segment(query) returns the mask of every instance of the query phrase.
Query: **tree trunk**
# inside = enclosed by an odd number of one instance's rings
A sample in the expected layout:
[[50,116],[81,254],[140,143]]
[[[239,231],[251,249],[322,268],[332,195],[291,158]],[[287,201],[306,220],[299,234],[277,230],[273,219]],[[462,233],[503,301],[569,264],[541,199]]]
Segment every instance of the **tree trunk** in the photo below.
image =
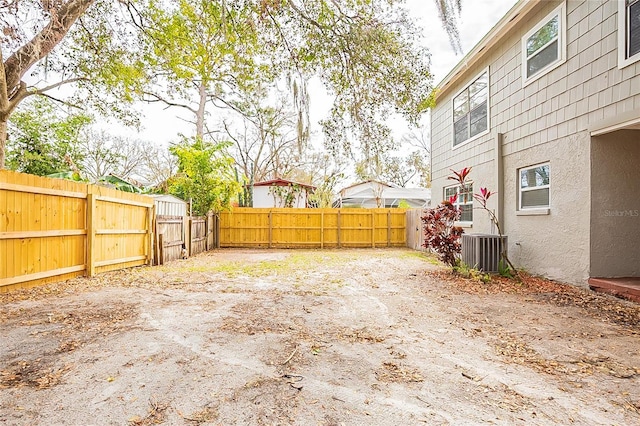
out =
[[205,110],[205,106],[207,99],[206,92],[206,88],[204,82],[200,82],[198,89],[199,89],[199,102],[198,109],[196,115],[196,137],[202,139],[204,135],[204,126]]
[[5,152],[7,137],[7,119],[0,119],[0,170],[5,169]]

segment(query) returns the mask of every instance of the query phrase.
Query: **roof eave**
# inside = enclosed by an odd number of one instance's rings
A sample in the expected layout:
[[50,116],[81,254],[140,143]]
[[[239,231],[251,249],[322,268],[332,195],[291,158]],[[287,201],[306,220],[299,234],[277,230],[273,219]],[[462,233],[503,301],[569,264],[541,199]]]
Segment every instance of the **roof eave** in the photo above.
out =
[[519,0],[502,18],[463,58],[436,87],[436,101],[453,87],[455,86],[459,79],[465,76],[465,72],[474,66],[478,62],[484,58],[502,39],[510,35],[512,29],[526,17],[542,0]]

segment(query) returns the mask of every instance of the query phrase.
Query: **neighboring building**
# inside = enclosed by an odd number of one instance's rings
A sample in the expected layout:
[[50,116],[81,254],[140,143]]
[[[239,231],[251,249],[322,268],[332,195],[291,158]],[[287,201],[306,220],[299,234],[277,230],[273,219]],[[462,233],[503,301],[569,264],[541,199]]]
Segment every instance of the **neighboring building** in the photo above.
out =
[[144,193],[143,185],[139,183],[132,180],[127,180],[119,177],[113,174],[107,174],[109,175],[102,176],[97,179],[95,183],[97,185],[132,193]]
[[315,190],[314,186],[283,179],[275,179],[266,181],[253,183],[253,208],[259,208],[280,207],[307,208],[308,195]]
[[171,216],[180,216],[184,217],[189,215],[189,203],[179,198],[169,194],[150,194],[153,198],[156,209],[156,215]]
[[[509,239],[509,256],[518,267],[556,279],[583,285],[589,277],[640,277],[640,0],[602,1],[564,1],[520,0],[440,83],[431,117],[433,195],[443,199],[458,191],[447,178],[451,170],[472,167],[473,193],[485,186],[499,194],[490,201]],[[462,195],[457,201],[465,210],[463,221],[467,233],[489,233],[494,231],[485,212],[475,209],[472,197]]]
[[415,208],[423,208],[429,205],[431,194],[430,190],[426,188],[403,188],[395,185],[373,180],[369,180],[346,187],[339,192],[339,196],[334,205],[338,207],[384,208],[395,207],[399,207],[400,203],[404,201],[408,207]]

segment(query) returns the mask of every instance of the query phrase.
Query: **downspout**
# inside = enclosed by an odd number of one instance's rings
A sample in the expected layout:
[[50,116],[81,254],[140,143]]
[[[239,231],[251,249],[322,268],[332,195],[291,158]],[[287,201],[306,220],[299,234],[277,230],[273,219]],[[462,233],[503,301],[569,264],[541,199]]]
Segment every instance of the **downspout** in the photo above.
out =
[[[494,141],[494,150],[495,154],[494,169],[496,188],[496,207],[495,214],[498,221],[502,226],[502,232],[506,234],[508,233],[504,226],[504,177],[503,160],[502,149],[504,137],[504,133],[498,133]],[[495,225],[492,223],[492,233],[496,232]]]

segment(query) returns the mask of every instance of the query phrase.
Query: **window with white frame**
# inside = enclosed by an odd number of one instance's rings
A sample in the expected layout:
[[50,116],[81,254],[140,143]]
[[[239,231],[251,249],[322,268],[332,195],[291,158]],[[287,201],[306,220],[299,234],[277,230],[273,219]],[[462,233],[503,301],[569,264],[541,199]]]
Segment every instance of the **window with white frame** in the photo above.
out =
[[564,2],[528,32],[522,39],[522,48],[523,84],[525,85],[533,81],[565,62],[566,58],[566,40],[565,33],[566,11]]
[[489,102],[489,74],[487,69],[464,89],[453,98],[453,131],[454,135],[453,146],[455,147],[471,139],[488,131],[489,125],[489,116],[488,112]]
[[519,206],[521,210],[541,208],[548,208],[550,205],[550,165],[547,163],[534,166],[523,168],[519,170]]
[[620,69],[635,62],[640,60],[640,0],[620,0],[618,3],[618,52],[619,50],[618,65]]
[[467,184],[463,187],[459,185],[444,188],[445,200],[449,201],[452,197],[456,197],[453,205],[460,208],[461,212],[460,222],[473,222],[473,184]]

